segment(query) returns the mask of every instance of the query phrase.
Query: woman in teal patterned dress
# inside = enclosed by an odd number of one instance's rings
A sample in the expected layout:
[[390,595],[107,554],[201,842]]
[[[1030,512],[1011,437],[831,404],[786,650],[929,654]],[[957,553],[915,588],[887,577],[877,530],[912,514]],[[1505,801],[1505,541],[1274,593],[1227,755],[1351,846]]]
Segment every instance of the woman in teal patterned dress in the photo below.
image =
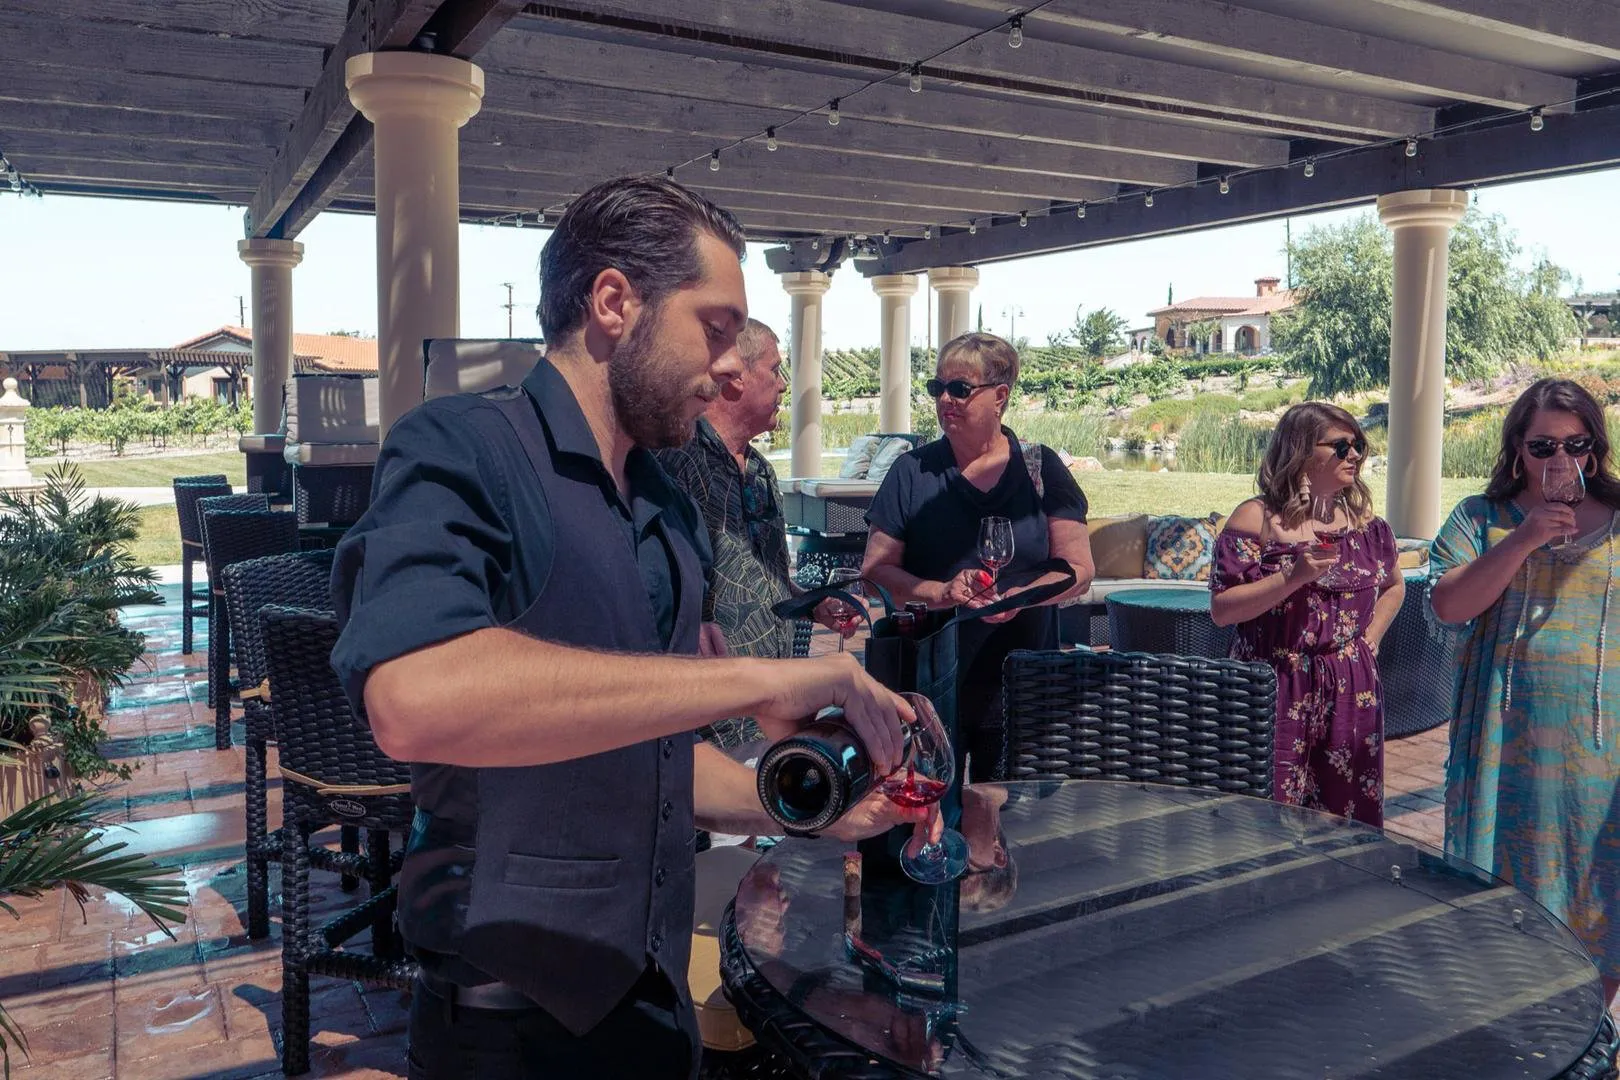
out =
[[[1608,634],[1620,525],[1620,485],[1611,470],[1604,412],[1588,393],[1572,381],[1547,379],[1529,387],[1504,419],[1502,446],[1487,491],[1460,502],[1432,544],[1433,610],[1444,622],[1472,624],[1463,645],[1447,769],[1446,850],[1494,873],[1534,896],[1579,936],[1597,960],[1610,1001],[1620,985],[1620,735],[1609,722],[1620,688],[1620,634]],[[1571,457],[1586,477],[1586,497],[1577,507],[1544,500],[1542,477],[1550,459]]]

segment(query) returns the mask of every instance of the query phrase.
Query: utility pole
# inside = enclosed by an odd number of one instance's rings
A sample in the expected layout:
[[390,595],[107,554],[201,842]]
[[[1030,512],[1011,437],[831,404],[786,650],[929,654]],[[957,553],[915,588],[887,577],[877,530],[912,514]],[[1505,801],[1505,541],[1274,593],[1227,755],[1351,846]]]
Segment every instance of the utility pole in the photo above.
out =
[[239,293],[236,297],[238,301],[239,309],[239,320],[238,325],[244,327],[248,327],[245,311],[245,297]]
[[513,313],[515,305],[513,299],[513,294],[514,284],[510,282],[500,284],[507,290],[507,302],[503,306],[507,312],[508,316],[508,338],[512,338],[514,333],[513,326]]

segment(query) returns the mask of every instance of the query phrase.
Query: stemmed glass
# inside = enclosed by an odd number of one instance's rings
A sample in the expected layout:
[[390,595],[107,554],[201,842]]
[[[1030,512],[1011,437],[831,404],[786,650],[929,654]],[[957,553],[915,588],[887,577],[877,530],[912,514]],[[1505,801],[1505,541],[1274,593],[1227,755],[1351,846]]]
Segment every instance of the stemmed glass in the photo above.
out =
[[981,519],[978,542],[978,554],[981,562],[991,574],[992,596],[997,595],[996,582],[999,570],[1010,563],[1014,555],[1015,545],[1011,520],[1004,517],[988,516]]
[[[911,705],[916,718],[910,727],[904,763],[878,787],[890,800],[903,807],[914,808],[935,804],[946,794],[955,778],[955,755],[938,714],[928,697],[914,693],[902,693],[902,697]],[[908,840],[900,859],[901,868],[913,880],[922,884],[943,884],[960,876],[967,867],[968,846],[964,837],[954,829],[944,826],[937,840],[915,834]]]
[[[829,571],[826,580],[827,586],[837,586],[854,597],[861,598],[865,596],[859,570],[846,567],[836,567]],[[841,653],[845,650],[845,638],[842,632],[847,626],[849,622],[858,618],[861,613],[847,602],[837,597],[831,597],[829,601],[833,618],[838,622],[840,633],[836,650]]]
[[[1334,520],[1341,500],[1338,494],[1326,495],[1314,495],[1312,501],[1312,524],[1315,548],[1323,553],[1331,551],[1342,556],[1342,542],[1346,531],[1345,527],[1333,528]],[[1336,562],[1316,580],[1320,586],[1327,589],[1337,588],[1340,564]]]
[[[1557,454],[1545,462],[1541,494],[1545,502],[1563,503],[1575,508],[1583,501],[1586,493],[1584,473],[1575,460],[1566,454]],[[1566,535],[1551,547],[1561,548],[1571,543],[1573,537]]]

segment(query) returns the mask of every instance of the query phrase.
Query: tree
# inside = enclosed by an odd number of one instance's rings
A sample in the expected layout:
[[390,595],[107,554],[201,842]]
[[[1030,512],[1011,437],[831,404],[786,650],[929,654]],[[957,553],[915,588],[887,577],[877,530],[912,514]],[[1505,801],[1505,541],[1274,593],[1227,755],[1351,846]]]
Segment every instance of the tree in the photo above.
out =
[[1196,321],[1186,328],[1186,339],[1189,346],[1199,342],[1206,342],[1206,351],[1211,352],[1218,351],[1221,338],[1221,322],[1217,319],[1210,318]]
[[[1273,318],[1272,343],[1310,378],[1310,394],[1321,397],[1388,386],[1390,331],[1393,291],[1393,238],[1369,214],[1339,227],[1313,228],[1290,249],[1301,301],[1293,310]],[[1449,375],[1470,380],[1486,376],[1518,356],[1544,357],[1558,350],[1578,329],[1557,295],[1566,275],[1547,261],[1528,273],[1513,269],[1520,250],[1500,216],[1487,216],[1471,208],[1451,235],[1446,366]]]
[[1099,360],[1123,351],[1126,345],[1123,333],[1128,324],[1127,320],[1108,308],[1098,308],[1087,314],[1082,314],[1084,308],[1077,308],[1075,322],[1068,332],[1068,340],[1089,358]]

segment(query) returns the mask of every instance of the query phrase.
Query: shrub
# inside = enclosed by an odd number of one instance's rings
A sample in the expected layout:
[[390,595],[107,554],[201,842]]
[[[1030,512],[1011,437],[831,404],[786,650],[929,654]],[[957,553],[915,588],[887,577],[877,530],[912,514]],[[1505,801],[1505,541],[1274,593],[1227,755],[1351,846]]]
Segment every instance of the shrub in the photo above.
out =
[[1100,456],[1105,452],[1108,423],[1104,417],[1094,413],[1047,413],[1010,414],[1006,423],[1025,441],[1041,443],[1054,449],[1065,451],[1074,456]]
[[1489,476],[1494,467],[1501,440],[1501,427],[1506,409],[1482,411],[1453,421],[1447,424],[1442,444],[1442,474],[1447,477],[1473,478]]
[[1272,432],[1272,427],[1234,420],[1230,414],[1217,409],[1195,411],[1182,430],[1176,445],[1176,467],[1179,471],[1246,474],[1255,472],[1268,447]]

